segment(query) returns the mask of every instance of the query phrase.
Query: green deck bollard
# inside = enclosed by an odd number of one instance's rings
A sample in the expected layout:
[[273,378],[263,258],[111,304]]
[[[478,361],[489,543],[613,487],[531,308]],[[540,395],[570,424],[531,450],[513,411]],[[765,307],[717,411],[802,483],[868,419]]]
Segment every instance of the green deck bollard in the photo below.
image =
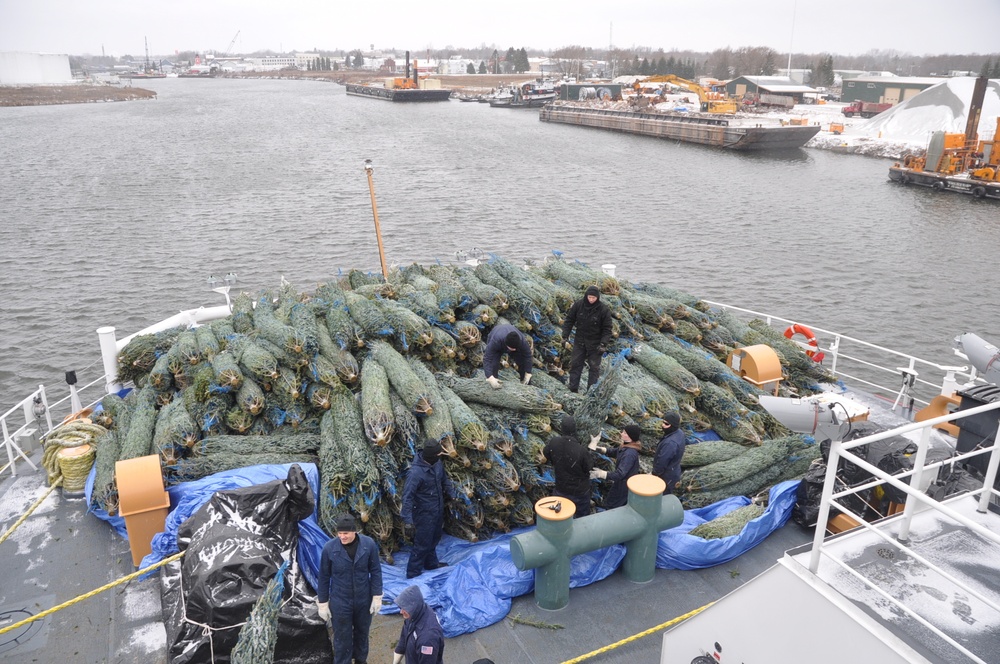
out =
[[565,607],[569,601],[570,565],[572,556],[620,543],[627,547],[622,571],[630,581],[641,583],[651,581],[654,575],[659,531],[679,525],[683,522],[683,508],[675,495],[662,495],[666,485],[661,478],[642,473],[628,479],[628,505],[573,520],[575,506],[569,499],[558,497],[545,498],[535,503],[536,530],[512,537],[510,547],[512,560],[520,571],[535,569],[535,600],[541,609],[555,610]]

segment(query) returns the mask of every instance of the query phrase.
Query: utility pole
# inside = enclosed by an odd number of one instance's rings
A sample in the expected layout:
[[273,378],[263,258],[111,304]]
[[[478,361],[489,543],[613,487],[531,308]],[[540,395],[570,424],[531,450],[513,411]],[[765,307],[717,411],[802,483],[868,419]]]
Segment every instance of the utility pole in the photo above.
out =
[[366,159],[364,165],[367,176],[369,188],[375,228],[380,258],[381,267],[384,281],[388,282],[388,274],[386,265],[378,215],[373,182],[373,174],[374,168],[370,159]]

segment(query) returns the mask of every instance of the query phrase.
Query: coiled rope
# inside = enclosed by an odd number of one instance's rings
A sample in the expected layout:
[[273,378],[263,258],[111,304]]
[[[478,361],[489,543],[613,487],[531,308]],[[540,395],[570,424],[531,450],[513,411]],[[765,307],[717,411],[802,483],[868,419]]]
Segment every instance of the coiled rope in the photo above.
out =
[[694,616],[710,607],[715,602],[711,602],[692,611],[639,633],[575,658],[563,662],[560,664],[576,664],[604,653],[608,652],[646,636],[650,635]]

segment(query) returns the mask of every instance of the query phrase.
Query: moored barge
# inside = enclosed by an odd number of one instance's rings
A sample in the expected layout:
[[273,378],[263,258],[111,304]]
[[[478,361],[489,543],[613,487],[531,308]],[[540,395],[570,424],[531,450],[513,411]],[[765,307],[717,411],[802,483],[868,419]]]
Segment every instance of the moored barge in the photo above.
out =
[[763,150],[800,148],[820,131],[820,126],[770,126],[731,124],[730,119],[685,113],[638,112],[577,106],[570,104],[553,103],[541,108],[540,121],[578,125],[700,144],[736,150]]

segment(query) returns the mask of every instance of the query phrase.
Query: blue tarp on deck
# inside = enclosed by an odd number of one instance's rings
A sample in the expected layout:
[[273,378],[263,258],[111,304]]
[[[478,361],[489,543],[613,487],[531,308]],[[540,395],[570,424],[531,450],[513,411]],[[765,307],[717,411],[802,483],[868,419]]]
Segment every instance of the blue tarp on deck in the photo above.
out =
[[[531,528],[522,528],[483,542],[471,543],[445,535],[438,548],[438,555],[448,566],[409,580],[405,578],[408,549],[395,553],[393,565],[382,563],[385,606],[381,613],[391,613],[399,611],[391,602],[405,587],[416,584],[438,615],[447,637],[471,632],[502,620],[509,612],[512,598],[533,592],[533,572],[518,572],[511,559],[509,546],[510,538]],[[686,534],[692,527],[750,502],[745,498],[731,498],[711,506],[686,512],[684,524],[660,534],[656,567],[674,569],[693,569],[727,562],[759,543],[771,532],[786,522],[793,506],[797,482],[785,482],[772,489],[770,505],[764,515],[752,521],[740,535],[720,540],[703,540]],[[143,568],[177,552],[176,535],[178,526],[209,500],[213,493],[287,478],[289,464],[250,467],[221,473],[169,488],[172,507],[163,533],[154,536],[151,553],[142,560]],[[571,587],[582,587],[606,578],[620,566],[625,554],[625,546],[616,545],[574,557],[571,568]],[[306,577],[315,588],[322,546],[330,539],[320,528],[315,513],[300,522],[299,557]],[[314,491],[318,493],[318,471],[314,464],[300,464]]]

